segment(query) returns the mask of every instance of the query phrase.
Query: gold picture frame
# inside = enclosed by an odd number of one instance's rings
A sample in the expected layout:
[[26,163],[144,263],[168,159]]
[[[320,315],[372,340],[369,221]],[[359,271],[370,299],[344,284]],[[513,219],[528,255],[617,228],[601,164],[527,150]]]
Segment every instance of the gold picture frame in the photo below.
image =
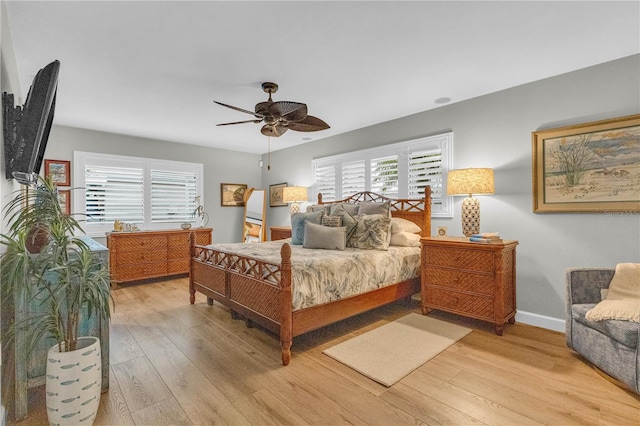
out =
[[232,206],[236,207],[245,205],[244,197],[244,193],[247,189],[247,184],[243,184],[221,183],[221,206]]
[[616,118],[546,130],[532,132],[533,211],[537,213],[560,212],[640,212],[640,114]]
[[274,207],[287,206],[288,203],[283,202],[283,188],[288,186],[286,181],[282,183],[274,184],[269,186],[269,203],[270,207]]

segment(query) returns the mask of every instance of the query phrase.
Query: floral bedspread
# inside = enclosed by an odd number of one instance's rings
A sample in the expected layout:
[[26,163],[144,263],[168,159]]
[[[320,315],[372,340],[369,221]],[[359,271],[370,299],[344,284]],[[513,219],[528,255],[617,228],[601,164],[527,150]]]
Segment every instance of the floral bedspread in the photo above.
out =
[[[412,278],[420,276],[420,247],[389,246],[389,250],[368,250],[349,248],[343,251],[333,250],[310,249],[297,245],[291,245],[293,311],[370,291]],[[280,250],[285,241],[290,243],[290,239],[257,243],[218,243],[208,246],[215,249],[252,257],[268,262],[280,263]]]

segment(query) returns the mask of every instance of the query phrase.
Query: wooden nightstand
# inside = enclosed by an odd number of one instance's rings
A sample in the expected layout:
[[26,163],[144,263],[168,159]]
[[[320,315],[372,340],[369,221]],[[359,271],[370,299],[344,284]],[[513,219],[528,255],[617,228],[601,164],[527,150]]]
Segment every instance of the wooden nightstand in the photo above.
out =
[[291,227],[272,226],[270,229],[271,235],[271,241],[279,240],[289,238],[291,237]]
[[519,242],[512,240],[504,240],[500,243],[470,243],[466,237],[433,237],[421,239],[422,246],[421,255],[421,303],[423,315],[432,309],[436,309],[495,323],[495,334],[502,335],[504,322],[514,323],[516,311],[516,247]]

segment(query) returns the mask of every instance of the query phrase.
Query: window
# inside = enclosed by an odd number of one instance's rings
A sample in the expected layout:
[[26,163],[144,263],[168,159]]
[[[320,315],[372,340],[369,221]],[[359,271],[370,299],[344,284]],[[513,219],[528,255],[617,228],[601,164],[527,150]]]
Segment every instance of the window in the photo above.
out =
[[324,201],[343,199],[357,192],[364,191],[372,191],[393,198],[421,198],[427,185],[432,187],[432,217],[452,217],[452,201],[450,196],[446,196],[446,174],[451,168],[452,158],[453,132],[439,135],[328,157],[313,160],[315,183],[315,190],[322,194]]
[[74,152],[74,186],[79,189],[74,191],[73,199],[75,212],[85,215],[83,227],[88,234],[94,236],[103,236],[105,232],[111,231],[115,220],[136,225],[144,230],[177,228],[171,224],[194,221],[192,214],[196,207],[195,196],[200,195],[203,204],[203,164],[81,152]]

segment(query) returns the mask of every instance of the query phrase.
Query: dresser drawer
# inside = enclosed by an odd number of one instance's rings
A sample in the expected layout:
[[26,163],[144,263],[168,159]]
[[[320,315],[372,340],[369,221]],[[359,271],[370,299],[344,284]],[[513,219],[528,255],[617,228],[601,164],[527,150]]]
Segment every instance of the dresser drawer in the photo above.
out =
[[185,258],[187,259],[169,260],[167,266],[167,274],[171,275],[176,274],[189,273],[189,266],[190,258]]
[[493,251],[489,250],[464,249],[444,247],[440,247],[424,246],[425,258],[428,266],[438,266],[473,271],[484,272],[493,274],[494,269],[493,260],[494,256]]
[[167,240],[165,236],[140,236],[133,234],[125,236],[122,236],[117,239],[117,250],[124,250],[122,251],[131,250],[166,249],[167,244]]
[[468,316],[479,318],[493,319],[494,315],[494,298],[467,294],[454,291],[450,291],[433,287],[426,287],[426,298],[427,306],[437,309],[447,310],[456,313],[463,313]]
[[165,275],[167,274],[167,266],[166,262],[158,262],[154,263],[148,263],[127,265],[119,266],[114,272],[114,279],[117,281],[127,281]]
[[493,296],[495,292],[494,275],[462,272],[450,269],[430,268],[425,271],[426,285],[431,286],[439,286],[454,290],[483,294],[489,296]]
[[133,264],[153,262],[160,262],[166,260],[166,251],[161,249],[150,250],[120,251],[116,251],[116,256],[117,268],[127,265]]

